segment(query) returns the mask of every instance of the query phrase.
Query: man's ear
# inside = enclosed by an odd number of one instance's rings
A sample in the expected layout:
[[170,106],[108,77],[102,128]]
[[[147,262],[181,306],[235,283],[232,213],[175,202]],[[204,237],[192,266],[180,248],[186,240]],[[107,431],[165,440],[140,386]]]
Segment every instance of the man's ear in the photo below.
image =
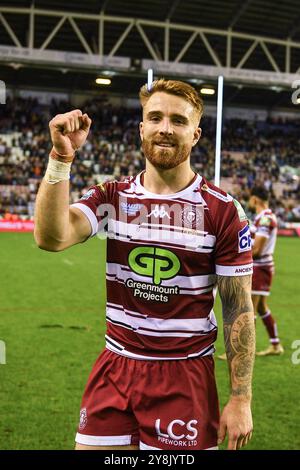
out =
[[201,136],[202,132],[202,129],[198,127],[198,128],[195,129],[194,134],[193,146],[195,146],[199,140]]
[[143,122],[140,122],[139,126],[139,130],[140,136],[141,141],[143,141]]

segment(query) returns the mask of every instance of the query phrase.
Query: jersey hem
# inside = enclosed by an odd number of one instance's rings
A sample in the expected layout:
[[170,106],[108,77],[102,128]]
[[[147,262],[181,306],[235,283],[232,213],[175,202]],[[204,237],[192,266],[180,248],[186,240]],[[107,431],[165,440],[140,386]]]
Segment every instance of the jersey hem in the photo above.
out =
[[175,357],[167,357],[145,356],[133,353],[126,351],[124,347],[120,345],[116,347],[108,342],[111,339],[106,336],[106,348],[110,351],[119,355],[124,356],[131,359],[140,360],[147,360],[151,361],[156,360],[154,361],[160,360],[164,361],[169,360],[185,360],[200,357],[204,357],[209,356],[214,354],[215,350],[214,345],[211,345],[204,349],[203,349],[197,353],[191,354],[187,356]]

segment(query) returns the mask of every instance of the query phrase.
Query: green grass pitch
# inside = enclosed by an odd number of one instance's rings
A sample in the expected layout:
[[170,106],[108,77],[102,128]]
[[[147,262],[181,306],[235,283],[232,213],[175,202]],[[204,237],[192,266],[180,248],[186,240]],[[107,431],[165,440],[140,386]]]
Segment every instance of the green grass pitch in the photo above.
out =
[[[104,344],[105,320],[105,243],[97,238],[61,253],[49,253],[39,250],[35,245],[32,234],[1,233],[0,238],[0,339],[6,343],[6,365],[0,365],[0,449],[72,449],[79,415],[81,396],[91,368]],[[282,239],[278,240],[276,254],[276,274],[269,303],[277,322],[281,339],[285,348],[285,354],[280,357],[257,358],[255,366],[253,407],[254,423],[254,435],[248,449],[300,449],[300,364],[292,364],[292,342],[300,340],[299,291],[300,263],[300,239]],[[216,359],[216,370],[221,407],[225,404],[229,394],[227,364]],[[257,328],[257,349],[266,347],[268,343],[267,335],[259,318]],[[223,352],[223,336],[219,300],[215,306],[220,328],[216,354]]]

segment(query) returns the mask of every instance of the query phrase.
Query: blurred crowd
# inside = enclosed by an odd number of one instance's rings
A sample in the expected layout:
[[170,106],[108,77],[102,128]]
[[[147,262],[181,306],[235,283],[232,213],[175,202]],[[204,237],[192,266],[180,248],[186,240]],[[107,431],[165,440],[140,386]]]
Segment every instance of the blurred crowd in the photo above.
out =
[[[238,118],[223,121],[221,177],[229,181],[229,192],[240,200],[246,207],[252,185],[262,183],[271,193],[271,205],[278,215],[280,223],[300,220],[300,121],[290,121],[278,119],[247,121]],[[56,114],[66,112],[74,108],[70,103],[52,100],[50,105],[43,105],[33,98],[8,98],[6,105],[0,107],[0,150],[0,218],[12,214],[32,218],[36,193],[46,167],[51,144],[48,128],[48,121]],[[88,187],[105,179],[120,179],[126,176],[136,174],[144,168],[144,157],[141,151],[138,127],[141,117],[139,109],[117,108],[101,100],[93,99],[85,103],[82,108],[93,120],[92,128],[86,143],[78,153],[72,168],[71,183],[71,201],[77,200]],[[215,133],[216,123],[214,118],[206,116],[201,123],[202,137],[193,151],[191,161],[194,169],[212,181],[214,173]],[[275,193],[274,188],[280,182],[282,186],[281,194]]]

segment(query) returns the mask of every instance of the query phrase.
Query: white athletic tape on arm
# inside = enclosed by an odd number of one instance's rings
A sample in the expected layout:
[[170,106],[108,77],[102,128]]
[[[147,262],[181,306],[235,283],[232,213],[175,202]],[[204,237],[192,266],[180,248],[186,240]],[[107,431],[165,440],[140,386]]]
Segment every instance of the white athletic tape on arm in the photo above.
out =
[[70,179],[70,175],[71,163],[66,163],[55,160],[50,157],[48,163],[47,169],[45,175],[45,180],[50,184],[55,184],[61,181]]

